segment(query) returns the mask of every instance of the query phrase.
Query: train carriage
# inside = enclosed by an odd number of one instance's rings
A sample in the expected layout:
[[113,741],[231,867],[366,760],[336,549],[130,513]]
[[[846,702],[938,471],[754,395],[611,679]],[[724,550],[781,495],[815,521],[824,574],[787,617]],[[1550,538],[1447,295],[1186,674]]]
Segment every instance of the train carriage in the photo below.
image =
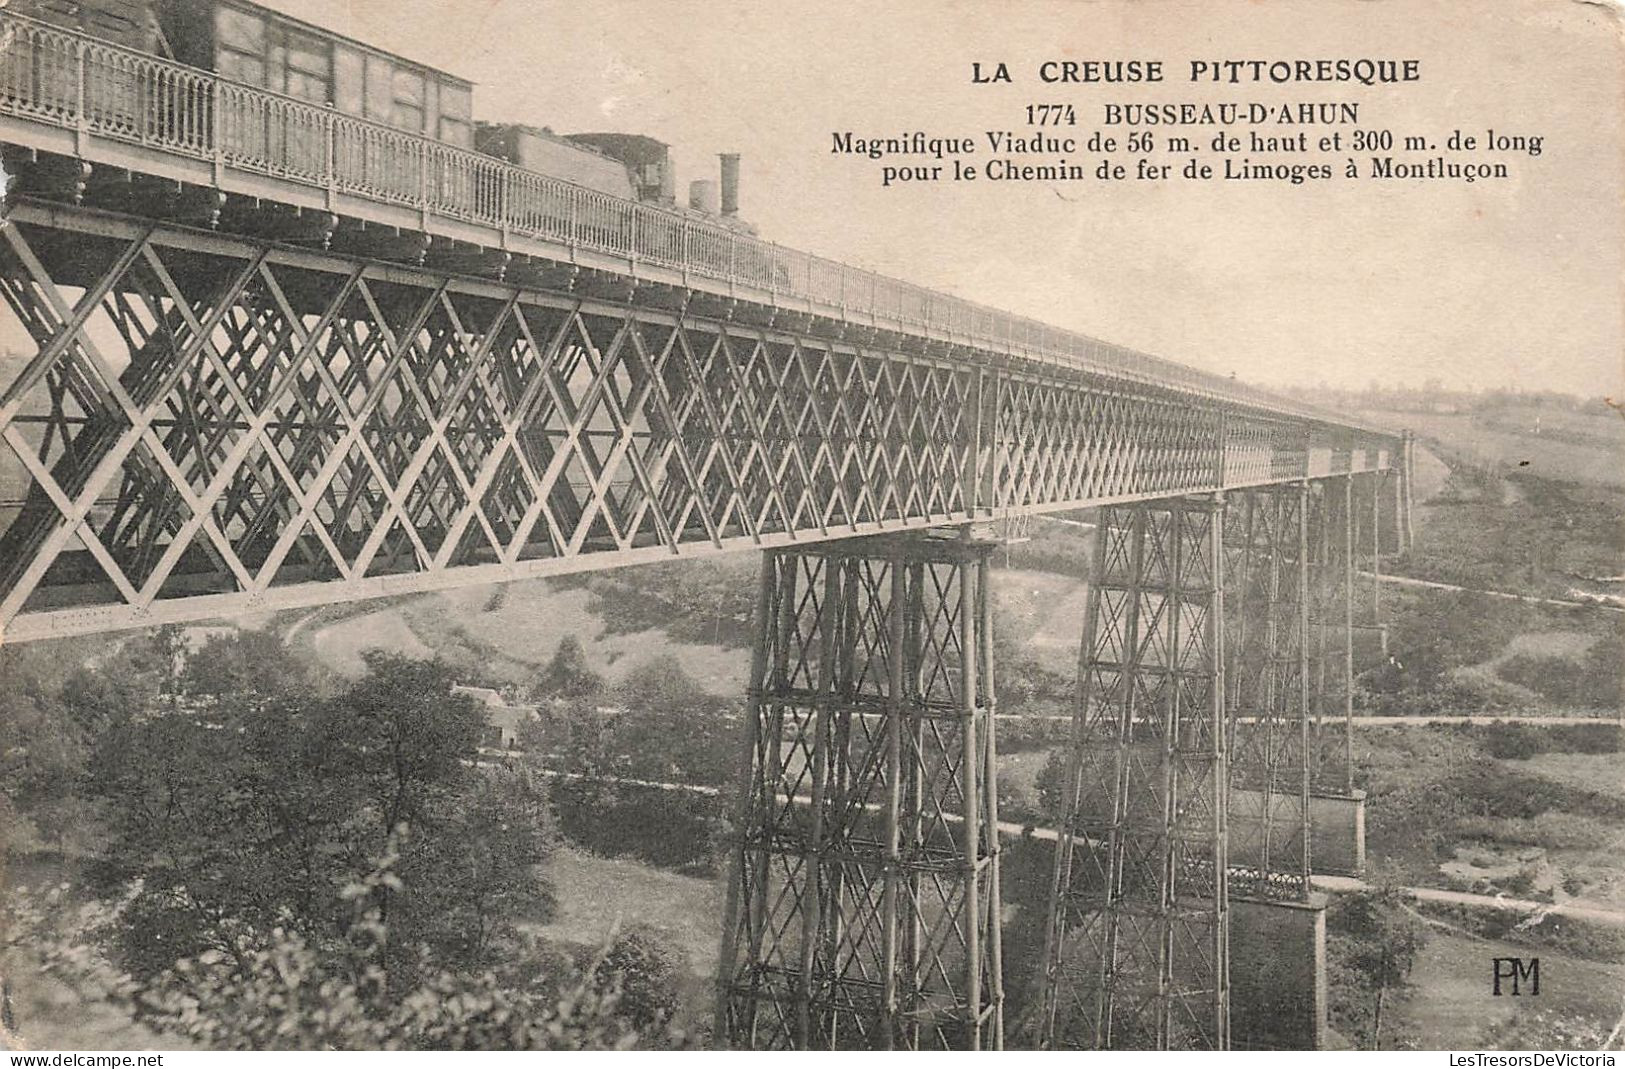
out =
[[[0,94],[8,111],[72,119],[82,105],[98,134],[202,156],[218,152],[229,165],[319,186],[337,179],[345,191],[392,204],[431,205],[435,213],[484,224],[503,217],[520,229],[555,237],[586,236],[597,244],[669,264],[680,264],[716,244],[693,236],[683,224],[697,218],[735,232],[754,233],[737,215],[737,156],[724,156],[719,206],[714,180],[697,180],[686,205],[677,199],[669,146],[655,138],[622,132],[562,134],[521,123],[475,123],[470,80],[380,49],[249,0],[13,0],[6,10],[35,20],[0,56]],[[664,213],[639,211],[639,203],[660,206]]]

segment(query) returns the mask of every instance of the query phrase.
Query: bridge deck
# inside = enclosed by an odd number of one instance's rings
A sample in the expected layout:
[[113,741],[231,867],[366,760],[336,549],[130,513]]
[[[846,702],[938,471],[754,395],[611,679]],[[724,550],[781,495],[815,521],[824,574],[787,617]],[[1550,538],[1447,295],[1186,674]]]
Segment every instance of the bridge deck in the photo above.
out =
[[775,245],[63,31],[0,11],[0,142],[73,164],[69,188],[87,164],[410,230],[644,282],[607,296],[290,245],[249,231],[209,232],[129,208],[120,215],[50,199],[9,196],[0,233],[0,293],[36,347],[0,370],[0,629],[11,640],[130,627],[666,559],[1385,469],[1401,462],[1399,438],[1213,376]]

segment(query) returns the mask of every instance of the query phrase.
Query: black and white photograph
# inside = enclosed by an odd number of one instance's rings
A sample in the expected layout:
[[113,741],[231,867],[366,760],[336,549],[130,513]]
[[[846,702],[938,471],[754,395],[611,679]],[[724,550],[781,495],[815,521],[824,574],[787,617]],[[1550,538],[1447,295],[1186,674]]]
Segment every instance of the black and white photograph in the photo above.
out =
[[20,1067],[196,1067],[226,1052],[619,1052],[617,1059],[714,1051],[1384,1051],[1440,1066],[1613,1066],[1625,1039],[1625,10],[1616,0],[831,0],[8,0],[0,24],[0,1060]]

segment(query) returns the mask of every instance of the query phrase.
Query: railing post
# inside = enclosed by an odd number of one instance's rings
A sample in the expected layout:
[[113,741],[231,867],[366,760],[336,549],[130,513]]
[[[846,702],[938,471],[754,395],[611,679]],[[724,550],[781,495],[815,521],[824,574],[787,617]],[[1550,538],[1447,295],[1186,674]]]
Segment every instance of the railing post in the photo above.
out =
[[419,192],[420,224],[426,234],[427,226],[429,211],[429,145],[427,141],[422,141],[419,148],[420,166],[420,188]]
[[514,222],[511,217],[512,191],[514,172],[506,167],[497,172],[499,176],[497,212],[505,247]]
[[324,112],[324,174],[326,190],[326,207],[330,212],[334,209],[337,183],[336,164],[336,124],[335,113],[331,110]]
[[75,45],[76,67],[75,127],[76,131],[76,152],[82,159],[87,147],[86,142],[89,126],[89,119],[87,107],[87,75],[84,40],[76,40]]
[[211,111],[208,134],[209,146],[212,150],[214,183],[217,189],[220,186],[224,168],[224,136],[222,130],[224,122],[224,98],[220,78],[210,78],[210,95]]
[[579,225],[579,214],[578,210],[579,198],[579,192],[571,188],[568,192],[569,210],[569,227],[568,236],[570,245],[573,250],[579,243],[578,231]]

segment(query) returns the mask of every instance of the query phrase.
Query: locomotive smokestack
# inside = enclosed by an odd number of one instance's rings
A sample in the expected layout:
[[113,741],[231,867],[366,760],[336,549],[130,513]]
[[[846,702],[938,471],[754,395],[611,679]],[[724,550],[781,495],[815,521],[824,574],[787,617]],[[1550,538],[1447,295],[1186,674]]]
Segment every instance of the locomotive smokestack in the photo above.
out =
[[722,215],[737,215],[739,208],[739,170],[740,154],[736,153],[719,153],[721,186],[720,197]]

